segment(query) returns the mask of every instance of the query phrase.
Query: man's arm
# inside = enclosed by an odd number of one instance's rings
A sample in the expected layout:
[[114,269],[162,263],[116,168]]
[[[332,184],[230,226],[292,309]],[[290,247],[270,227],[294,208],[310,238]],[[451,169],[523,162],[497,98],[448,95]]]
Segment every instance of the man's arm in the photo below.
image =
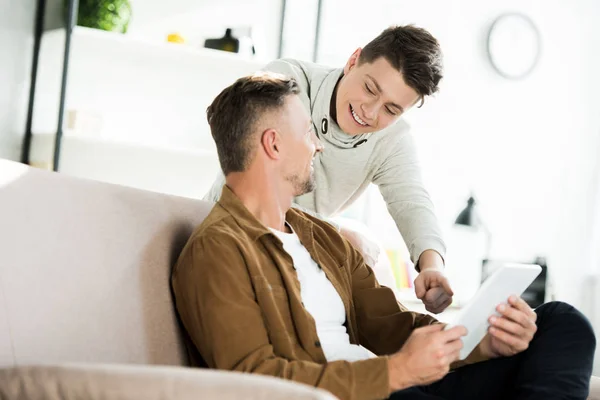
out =
[[215,234],[211,237],[198,238],[187,245],[173,274],[172,279],[177,309],[190,338],[210,368],[259,373],[292,380],[328,390],[340,398],[365,399],[385,398],[389,396],[388,375],[388,359],[384,357],[354,362],[337,361],[324,364],[306,361],[288,360],[276,355],[270,342],[268,330],[242,255],[233,237]]
[[436,319],[426,314],[422,314],[410,311],[397,301],[393,291],[386,287],[380,286],[373,271],[364,261],[362,256],[346,239],[345,241],[348,257],[346,262],[350,269],[353,300],[356,311],[360,342],[377,354],[392,354],[398,351],[416,328],[438,323]]
[[437,218],[430,197],[423,184],[415,146],[411,134],[407,131],[398,136],[395,148],[383,162],[374,176],[373,181],[378,187],[397,226],[410,252],[412,261],[417,265],[420,256],[427,250],[435,250],[443,259],[446,250]]
[[[346,242],[348,257],[347,262],[351,269],[353,299],[357,313],[357,321],[360,342],[376,354],[385,354],[390,355],[398,352],[416,329],[440,323],[433,316],[410,311],[397,301],[392,290],[379,285],[371,268],[366,265],[359,252]],[[452,369],[489,359],[480,343],[465,360],[453,362],[449,367]]]

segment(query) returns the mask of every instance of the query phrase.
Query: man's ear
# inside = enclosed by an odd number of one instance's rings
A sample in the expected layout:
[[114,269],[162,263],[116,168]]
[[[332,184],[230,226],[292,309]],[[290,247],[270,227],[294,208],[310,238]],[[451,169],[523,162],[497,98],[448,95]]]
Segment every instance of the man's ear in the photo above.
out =
[[268,158],[273,159],[280,159],[281,155],[280,151],[281,149],[281,139],[279,134],[277,130],[270,128],[262,132],[261,140],[261,144],[264,151]]
[[348,60],[344,68],[344,74],[346,75],[353,68],[357,65],[360,55],[362,51],[362,48],[358,47],[353,53]]

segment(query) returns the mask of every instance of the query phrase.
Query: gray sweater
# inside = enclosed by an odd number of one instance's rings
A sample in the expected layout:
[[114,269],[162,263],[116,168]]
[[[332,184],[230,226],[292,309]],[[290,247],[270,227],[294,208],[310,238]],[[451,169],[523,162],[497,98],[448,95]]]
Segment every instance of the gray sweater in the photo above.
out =
[[[375,133],[352,136],[345,134],[330,116],[330,101],[337,82],[343,73],[343,69],[335,69],[311,63],[288,59],[270,62],[264,69],[294,77],[302,89],[301,98],[311,116],[318,136],[324,147],[324,151],[318,154],[314,162],[317,190],[294,199],[299,208],[326,218],[340,213],[358,199],[371,182],[377,185],[398,228],[410,252],[412,260],[415,264],[423,250],[432,249],[445,256],[445,246],[431,200],[422,182],[415,147],[406,122],[401,119],[391,126]],[[217,202],[226,178],[221,173],[204,199]]]

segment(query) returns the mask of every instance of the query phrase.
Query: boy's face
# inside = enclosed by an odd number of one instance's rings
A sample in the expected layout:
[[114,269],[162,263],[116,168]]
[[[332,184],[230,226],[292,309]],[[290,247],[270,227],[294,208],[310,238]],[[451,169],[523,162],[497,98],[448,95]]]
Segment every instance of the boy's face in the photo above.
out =
[[357,135],[379,131],[393,124],[400,116],[414,105],[420,98],[417,92],[406,84],[401,73],[392,66],[385,58],[381,57],[370,63],[357,64],[362,49],[357,49],[350,58],[344,68],[344,75],[338,85],[336,100],[336,115],[337,123],[344,132],[350,135]]

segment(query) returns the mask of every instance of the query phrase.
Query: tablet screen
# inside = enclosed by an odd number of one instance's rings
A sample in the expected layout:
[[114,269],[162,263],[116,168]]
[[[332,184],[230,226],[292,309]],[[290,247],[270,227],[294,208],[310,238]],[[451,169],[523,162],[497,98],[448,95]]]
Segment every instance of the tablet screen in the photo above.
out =
[[466,358],[485,336],[489,326],[488,318],[493,314],[497,314],[496,307],[502,303],[506,303],[511,295],[520,296],[540,273],[542,268],[538,265],[528,264],[503,264],[492,273],[489,278],[485,280],[470,302],[461,309],[446,329],[459,325],[467,327],[467,335],[462,339],[464,346],[460,353],[460,360]]

